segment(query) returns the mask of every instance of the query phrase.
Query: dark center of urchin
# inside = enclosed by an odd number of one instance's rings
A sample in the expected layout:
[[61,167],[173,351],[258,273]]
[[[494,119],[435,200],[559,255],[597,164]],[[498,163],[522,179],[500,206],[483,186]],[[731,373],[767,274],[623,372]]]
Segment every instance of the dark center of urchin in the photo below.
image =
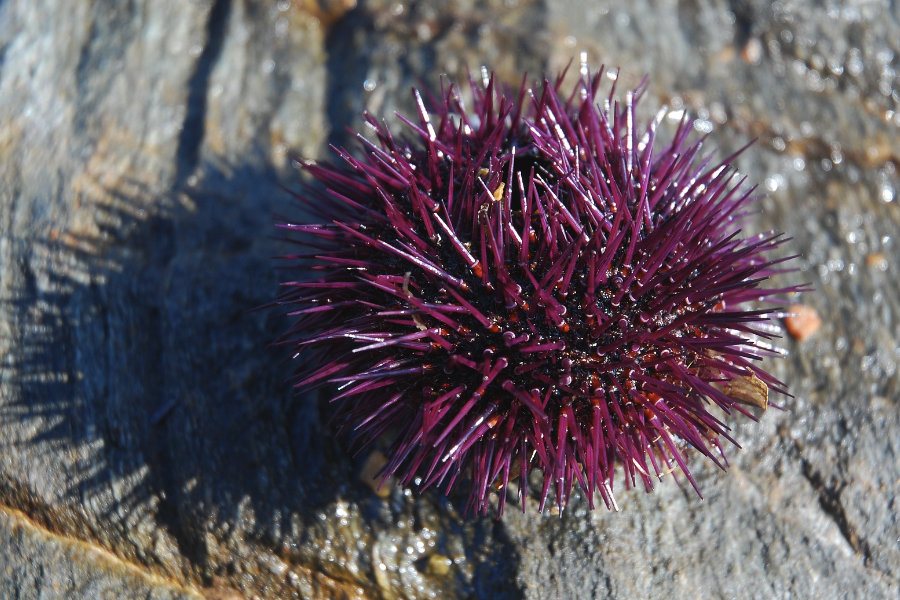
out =
[[[367,142],[361,159],[342,152],[346,166],[308,165],[308,171],[328,188],[302,197],[321,224],[283,226],[307,237],[299,241],[311,251],[285,258],[314,261],[314,279],[290,282],[277,304],[291,306],[294,325],[280,342],[305,360],[295,379],[299,388],[335,384],[342,431],[353,432],[360,448],[386,436],[390,439],[383,476],[399,475],[402,484],[441,485],[448,491],[460,480],[469,480],[469,509],[486,512],[490,493],[535,470],[543,473],[542,509],[552,486],[561,509],[576,481],[592,505],[595,491],[610,508],[616,464],[622,468],[627,488],[641,481],[649,491],[655,479],[679,468],[693,484],[682,451],[688,445],[724,466],[720,437],[730,440],[725,424],[708,411],[709,405],[742,413],[779,382],[760,368],[758,359],[768,353],[767,330],[753,326],[770,318],[768,311],[740,309],[749,300],[771,300],[779,290],[759,288],[778,261],[764,256],[782,242],[777,234],[742,240],[737,225],[753,198],[726,161],[713,167],[697,158],[700,144],[687,142],[691,124],[684,120],[668,145],[654,149],[655,121],[640,136],[634,127],[634,94],[622,108],[600,110],[593,101],[600,78],[583,78],[567,101],[546,82],[541,95],[510,101],[496,94],[492,81],[475,93],[475,118],[469,118],[451,87],[432,120],[421,101],[415,141],[398,143],[384,125],[369,119],[380,143]],[[502,513],[507,494],[500,492],[498,509]]]
[[[454,316],[459,327],[441,327],[441,334],[453,347],[431,342],[424,367],[430,384],[422,388],[419,381],[410,382],[412,395],[420,394],[423,400],[433,399],[452,389],[462,388],[459,396],[472,393],[479,398],[471,410],[479,414],[490,404],[497,416],[508,415],[515,402],[541,400],[540,412],[555,416],[570,405],[577,418],[590,413],[596,399],[610,392],[624,394],[626,405],[628,390],[643,390],[642,382],[633,378],[635,370],[650,378],[667,379],[653,366],[662,358],[673,358],[673,349],[644,341],[645,334],[667,326],[686,314],[711,308],[717,301],[666,303],[663,311],[655,307],[653,289],[635,299],[633,271],[625,258],[631,239],[628,233],[620,240],[607,269],[595,275],[594,294],[587,294],[590,275],[587,258],[598,250],[587,250],[582,257],[573,257],[570,269],[557,269],[549,254],[520,253],[503,261],[508,280],[498,281],[485,274],[482,260],[468,266],[441,232],[430,235],[419,220],[414,231],[432,243],[444,269],[464,282],[467,300],[487,321],[477,319],[470,311]],[[483,197],[475,221],[486,219],[489,211],[509,201],[511,226],[518,232],[530,231],[532,248],[538,248],[535,232],[541,230],[539,210],[533,211],[526,229],[522,188],[515,184],[504,199],[506,181],[532,181],[536,175],[554,189],[564,206],[572,203],[558,185],[560,177],[551,162],[532,147],[518,160],[509,161],[509,155],[497,157],[502,166],[496,176],[486,165],[475,170],[486,189],[494,189],[492,197]],[[455,301],[446,286],[413,277],[414,269],[404,272],[404,292],[432,304]],[[410,266],[394,256],[378,256],[386,271],[399,272]],[[534,282],[550,275],[551,297],[537,297]],[[678,289],[690,289],[691,276],[676,286],[658,286],[671,298]],[[704,335],[696,327],[674,329],[671,336]],[[611,413],[612,422],[629,427],[626,417]],[[394,299],[381,299],[399,310],[407,303]],[[501,359],[509,363],[495,376],[492,368]],[[377,236],[392,239],[394,231],[386,227]],[[463,234],[464,244],[470,251],[474,242]],[[685,361],[693,359],[684,349],[679,349]],[[447,188],[432,194],[440,198],[448,193]],[[534,417],[524,413],[517,417],[524,422]],[[449,162],[445,158],[443,172],[450,175]],[[515,288],[520,301],[506,293]],[[399,335],[409,330],[401,325],[396,331]],[[458,178],[454,182],[458,189],[464,182]],[[440,217],[442,209],[439,205],[434,212]],[[578,243],[567,239],[568,247]]]
[[[443,336],[454,345],[450,350],[432,341],[428,371],[434,384],[421,390],[425,398],[463,383],[468,391],[478,389],[482,404],[497,403],[498,413],[507,414],[515,397],[508,392],[509,387],[539,390],[551,396],[547,411],[558,412],[563,398],[579,411],[591,407],[590,397],[622,386],[641,389],[628,374],[636,368],[653,375],[652,361],[659,359],[657,347],[639,340],[643,333],[669,324],[679,315],[704,308],[683,302],[660,313],[652,309],[653,291],[637,299],[630,293],[631,270],[623,261],[629,239],[625,239],[601,278],[604,282],[595,284],[593,299],[587,294],[588,274],[584,260],[576,261],[573,271],[552,273],[553,316],[547,317],[548,300],[537,297],[535,284],[526,274],[526,268],[538,280],[555,266],[546,256],[513,256],[503,264],[511,279],[497,283],[484,276],[481,260],[473,268],[466,264],[440,232],[429,237],[445,270],[461,279],[472,293],[466,297],[473,307],[490,322],[486,325],[467,312],[457,316],[460,328],[443,327]],[[446,286],[433,286],[429,280],[417,282],[410,273],[404,284],[409,293],[433,304],[454,301]],[[513,168],[513,182],[519,177],[530,178],[534,166],[544,173],[551,186],[557,182],[547,161],[539,158]],[[517,364],[494,378],[489,373],[479,376],[472,365],[486,365],[502,358]],[[511,223],[518,232],[525,230],[522,209],[510,211]],[[387,270],[404,269],[398,258],[384,262]],[[528,230],[539,229],[540,214],[533,213]],[[518,302],[504,293],[514,287],[523,301]],[[515,192],[510,197],[511,204],[521,206],[521,193]],[[503,202],[495,199],[481,206],[481,219],[494,202]],[[424,238],[429,236],[421,224],[415,231]],[[598,314],[611,323],[601,326]],[[486,179],[491,179],[489,170],[482,169]],[[398,308],[404,303],[394,300],[391,304]],[[509,179],[507,168],[500,179]],[[469,239],[464,243],[469,249],[473,245]],[[623,345],[626,337],[635,340]],[[561,200],[568,204],[564,191]]]

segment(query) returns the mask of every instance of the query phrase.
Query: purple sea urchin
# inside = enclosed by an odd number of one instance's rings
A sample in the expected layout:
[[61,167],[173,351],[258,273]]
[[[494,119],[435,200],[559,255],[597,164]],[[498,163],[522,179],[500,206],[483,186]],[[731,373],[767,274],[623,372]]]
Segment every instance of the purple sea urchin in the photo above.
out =
[[500,489],[498,510],[502,514],[508,484],[518,476],[523,511],[529,472],[542,472],[541,511],[553,486],[560,509],[577,481],[593,507],[594,491],[611,507],[615,468],[622,466],[626,488],[641,481],[649,492],[654,479],[679,468],[696,488],[683,453],[690,445],[723,468],[727,464],[719,438],[736,443],[709,407],[752,416],[743,405],[764,403],[768,387],[781,392],[781,384],[762,369],[757,359],[768,353],[766,322],[771,312],[744,308],[745,301],[771,300],[782,291],[760,287],[781,260],[765,256],[784,240],[776,233],[741,240],[738,225],[754,198],[727,160],[715,165],[699,155],[701,143],[688,141],[692,123],[683,118],[670,143],[655,147],[658,118],[639,133],[634,108],[643,88],[628,93],[623,107],[614,100],[614,87],[604,109],[595,104],[601,77],[584,75],[568,98],[560,94],[562,78],[544,84],[537,95],[523,85],[516,100],[499,93],[492,78],[472,87],[475,109],[468,113],[453,85],[444,91],[430,114],[417,90],[418,123],[403,118],[413,136],[401,140],[367,114],[378,143],[359,137],[364,148],[359,158],[339,149],[343,165],[309,164],[305,168],[326,190],[309,189],[298,197],[321,224],[281,224],[299,235],[303,253],[283,257],[319,275],[287,283],[276,303],[291,308],[292,328],[278,341],[304,360],[293,382],[302,389],[333,385],[340,431],[354,433],[356,449],[383,437],[390,440],[383,477],[396,476],[403,485],[442,486],[447,492],[462,478],[470,483],[467,509],[486,513],[491,490]]

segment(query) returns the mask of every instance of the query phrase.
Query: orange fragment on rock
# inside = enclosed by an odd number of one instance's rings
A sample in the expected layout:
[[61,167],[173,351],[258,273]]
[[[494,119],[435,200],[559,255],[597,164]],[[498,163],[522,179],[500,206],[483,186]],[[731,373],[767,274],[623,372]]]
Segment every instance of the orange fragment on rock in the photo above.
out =
[[791,305],[788,311],[790,314],[785,319],[785,325],[790,335],[799,341],[803,342],[815,334],[820,327],[822,323],[821,319],[814,308],[801,304]]
[[881,271],[886,271],[888,267],[888,262],[886,256],[880,252],[871,253],[866,256],[866,262],[868,267],[877,269]]

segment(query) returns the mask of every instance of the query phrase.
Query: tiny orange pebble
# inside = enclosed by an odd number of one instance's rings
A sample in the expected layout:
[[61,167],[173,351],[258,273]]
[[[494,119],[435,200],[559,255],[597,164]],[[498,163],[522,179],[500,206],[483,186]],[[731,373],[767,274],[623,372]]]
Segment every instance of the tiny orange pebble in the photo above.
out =
[[876,253],[871,253],[866,256],[866,263],[868,267],[877,269],[882,271],[886,271],[888,267],[888,262],[886,257],[883,253],[879,252],[874,252]]
[[822,323],[821,319],[815,309],[809,306],[801,304],[796,304],[789,307],[788,311],[789,315],[784,320],[786,328],[791,336],[801,342],[805,341],[817,332]]

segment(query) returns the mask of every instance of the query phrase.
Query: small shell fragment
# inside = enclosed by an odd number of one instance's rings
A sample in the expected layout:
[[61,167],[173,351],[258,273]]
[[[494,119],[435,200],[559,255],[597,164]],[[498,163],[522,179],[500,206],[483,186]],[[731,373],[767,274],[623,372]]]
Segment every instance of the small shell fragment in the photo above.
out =
[[723,386],[723,393],[737,402],[743,404],[757,407],[766,410],[768,403],[768,385],[755,375],[751,375],[738,377]]

